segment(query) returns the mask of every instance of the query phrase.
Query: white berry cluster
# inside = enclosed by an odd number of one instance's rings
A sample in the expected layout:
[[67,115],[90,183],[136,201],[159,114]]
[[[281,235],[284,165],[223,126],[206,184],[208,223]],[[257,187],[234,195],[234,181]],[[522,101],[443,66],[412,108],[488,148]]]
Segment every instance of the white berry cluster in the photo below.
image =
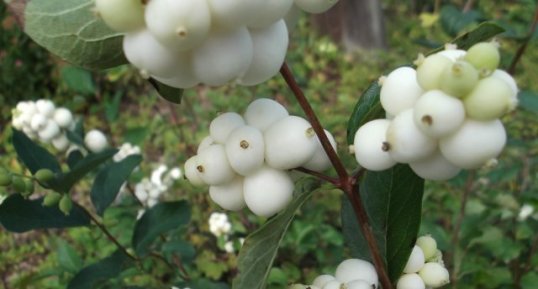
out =
[[12,113],[12,124],[14,128],[21,131],[31,139],[40,141],[47,144],[52,144],[58,151],[64,151],[69,147],[70,143],[66,135],[65,131],[74,126],[73,116],[70,110],[62,107],[57,108],[51,100],[40,99],[36,101],[23,101],[18,103]]
[[96,11],[108,26],[117,31],[125,34],[123,42],[124,53],[129,62],[139,69],[144,77],[152,77],[169,86],[180,88],[189,88],[201,83],[212,86],[219,86],[234,80],[241,85],[249,86],[261,83],[277,74],[285,58],[289,40],[287,27],[283,18],[297,6],[306,11],[317,13],[325,12],[339,0],[277,0],[273,1],[261,0],[153,0],[147,1],[135,0],[96,0]]
[[[197,155],[190,158],[185,164],[185,175],[193,185],[210,185],[209,191],[211,199],[224,209],[235,211],[243,209],[246,205],[255,215],[270,217],[285,208],[292,199],[295,184],[288,171],[300,167],[320,172],[330,168],[330,162],[312,128],[308,121],[298,116],[291,116],[283,106],[273,100],[262,98],[250,103],[243,116],[232,112],[221,114],[211,122],[208,135],[199,145]],[[336,144],[330,132],[325,131],[335,148]]]
[[134,189],[136,197],[147,207],[152,207],[157,204],[160,198],[174,183],[176,181],[181,178],[182,174],[181,169],[177,167],[169,169],[167,165],[159,165],[156,169],[151,172],[150,178],[144,178],[142,181],[135,185],[135,189]]
[[313,280],[312,285],[304,285],[296,284],[289,286],[289,289],[368,289],[377,288],[378,284],[378,276],[374,267],[371,263],[360,259],[347,259],[340,264],[336,269],[335,275],[324,274],[317,277]]
[[475,45],[466,51],[451,47],[427,57],[419,56],[416,70],[410,67],[400,67],[381,79],[382,86],[380,95],[381,103],[387,114],[387,119],[374,120],[363,125],[356,133],[354,143],[354,151],[358,163],[366,169],[377,171],[388,169],[397,163],[407,163],[422,178],[432,180],[447,180],[457,175],[461,169],[476,169],[486,165],[495,163],[506,142],[506,132],[499,118],[516,107],[518,90],[515,80],[507,73],[499,69],[500,55],[496,44],[483,42]]
[[404,274],[400,277],[397,283],[397,289],[414,289],[437,288],[445,285],[449,283],[449,272],[445,267],[442,258],[442,254],[437,248],[437,242],[430,236],[429,235],[418,238],[407,263],[403,271]]
[[[52,101],[44,99],[35,101],[23,101],[18,103],[12,113],[12,124],[14,128],[21,131],[31,139],[40,141],[46,144],[50,144],[59,151],[65,151],[74,146],[67,136],[67,131],[74,129],[76,125],[73,114],[69,109],[62,107],[56,107]],[[84,143],[87,149],[94,153],[98,153],[104,150],[108,145],[107,137],[100,130],[92,130],[87,132],[84,138]]]
[[126,158],[132,155],[136,155],[141,154],[141,149],[140,147],[127,142],[121,145],[118,152],[113,156],[113,161],[116,162],[120,162]]
[[209,224],[209,229],[212,234],[217,237],[220,237],[229,234],[232,228],[232,227],[227,215],[223,213],[219,213],[215,212],[210,215],[210,217],[208,222]]

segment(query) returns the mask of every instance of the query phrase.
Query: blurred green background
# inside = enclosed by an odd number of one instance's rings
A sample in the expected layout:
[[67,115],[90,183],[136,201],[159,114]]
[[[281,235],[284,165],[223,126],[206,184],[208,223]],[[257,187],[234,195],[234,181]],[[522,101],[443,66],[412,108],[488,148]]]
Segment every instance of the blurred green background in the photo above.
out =
[[[445,288],[538,288],[538,186],[537,182],[538,140],[538,33],[527,35],[536,10],[536,1],[388,1],[382,1],[387,49],[372,49],[348,52],[339,43],[315,29],[314,18],[302,17],[294,32],[287,60],[324,126],[334,133],[339,144],[339,152],[349,169],[356,165],[345,144],[347,121],[361,93],[370,83],[397,66],[409,63],[416,57],[487,20],[496,22],[508,31],[499,37],[504,69],[509,68],[518,49],[530,38],[526,52],[516,66],[514,74],[521,90],[521,107],[503,119],[509,133],[509,143],[496,167],[463,174],[447,183],[427,183],[421,232],[431,234],[437,239],[454,282]],[[196,150],[197,145],[208,132],[209,123],[219,112],[233,111],[242,112],[255,97],[271,97],[286,105],[292,114],[303,115],[281,77],[275,77],[264,85],[248,88],[233,85],[215,89],[200,87],[186,91],[181,106],[164,101],[131,67],[124,66],[102,72],[92,72],[71,66],[54,57],[31,41],[2,4],[0,8],[0,142],[0,164],[14,171],[22,171],[9,140],[11,110],[20,100],[52,99],[59,106],[65,106],[84,118],[85,127],[104,130],[116,146],[128,141],[142,148],[144,159],[142,167],[132,178],[133,186],[160,165],[181,166]],[[66,283],[83,264],[90,264],[114,250],[114,246],[100,233],[87,229],[51,230],[20,234],[8,233],[0,227],[0,288],[64,288]],[[333,273],[336,265],[347,256],[340,228],[340,192],[327,186],[314,194],[298,215],[285,238],[271,274],[269,288],[284,288],[290,282],[308,283],[320,273]],[[193,187],[182,179],[166,192],[162,199],[188,199],[193,209],[193,219],[186,235],[197,251],[187,269],[194,278],[201,277],[230,284],[235,272],[239,241],[263,221],[249,214],[228,213],[233,229],[228,238],[234,242],[234,252],[226,252],[224,237],[216,237],[209,232],[208,219],[212,212],[221,210],[210,202],[206,190]],[[121,240],[130,240],[126,228],[132,228],[137,211],[133,204],[125,202],[107,212],[105,222]],[[164,265],[155,261],[147,264],[149,274],[130,277],[132,283],[147,288],[167,288],[169,274]],[[76,188],[80,202],[87,202],[88,185]],[[473,5],[465,13],[461,12],[469,2]],[[8,195],[8,191],[0,191],[0,196]]]

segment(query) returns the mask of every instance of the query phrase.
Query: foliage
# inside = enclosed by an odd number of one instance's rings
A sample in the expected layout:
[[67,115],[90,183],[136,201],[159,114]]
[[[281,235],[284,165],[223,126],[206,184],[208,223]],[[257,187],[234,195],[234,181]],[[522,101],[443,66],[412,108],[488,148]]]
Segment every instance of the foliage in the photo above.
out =
[[[228,87],[163,93],[159,83],[153,83],[166,99],[182,105],[174,106],[158,98],[148,84],[125,66],[97,74],[77,67],[53,63],[41,48],[34,45],[14,26],[6,27],[4,22],[0,44],[2,70],[0,93],[3,115],[9,115],[7,105],[13,106],[17,99],[50,96],[85,116],[84,126],[103,128],[113,136],[115,145],[126,141],[143,146],[144,156],[134,156],[116,164],[109,160],[116,150],[110,150],[101,155],[51,154],[50,148],[37,146],[17,132],[7,129],[7,117],[2,120],[2,164],[11,171],[29,175],[46,166],[59,174],[50,186],[36,188],[38,198],[27,200],[12,194],[0,205],[0,249],[0,278],[14,288],[87,288],[162,288],[174,286],[211,289],[229,288],[235,278],[235,284],[257,284],[247,288],[283,288],[288,282],[307,282],[318,274],[331,271],[347,255],[367,257],[356,229],[349,229],[354,217],[345,201],[342,210],[344,217],[340,222],[341,193],[326,184],[316,191],[311,187],[299,196],[289,210],[268,221],[237,213],[230,214],[233,228],[228,240],[209,234],[206,220],[211,212],[219,209],[208,203],[206,193],[183,182],[176,183],[161,200],[160,204],[150,209],[139,206],[133,198],[120,189],[124,182],[130,185],[140,182],[156,163],[175,164],[184,162],[205,133],[200,128],[208,127],[207,121],[222,111],[243,111],[248,100],[258,96],[274,96],[298,113],[298,107],[279,78],[255,88]],[[409,252],[397,246],[413,243],[422,211],[420,232],[433,234],[439,243],[458,288],[534,288],[538,275],[538,258],[531,244],[535,244],[538,222],[534,213],[524,219],[519,215],[524,206],[538,207],[536,176],[536,103],[537,49],[533,41],[516,72],[521,84],[520,105],[523,109],[508,117],[510,144],[498,167],[480,170],[445,184],[425,183],[424,203],[420,204],[422,183],[404,167],[381,173],[366,173],[361,190],[381,244],[384,251],[398,255],[386,260],[394,280]],[[436,11],[432,1],[420,1],[424,6],[417,16],[406,3],[387,0],[387,19],[392,48],[390,52],[344,54],[332,41],[314,34],[305,18],[301,21],[288,60],[322,121],[335,134],[339,144],[350,143],[356,127],[375,116],[383,116],[377,98],[375,81],[383,71],[408,62],[417,54],[417,43],[424,45],[420,50],[425,53],[489,20],[506,30],[501,39],[503,53],[510,58],[524,40],[535,4],[530,1],[509,4],[505,10],[485,2],[463,14],[458,6],[444,6]],[[73,9],[48,14],[66,1],[33,1],[27,9],[26,32],[36,41],[61,57],[88,68],[106,68],[124,61],[118,50],[118,36],[90,18],[87,0],[72,1]],[[389,230],[388,219],[407,221],[399,215],[391,215],[397,208],[399,198],[376,205],[389,211],[389,218],[376,214],[373,203],[382,201],[373,193],[411,199],[412,203],[406,215],[412,224],[408,230]],[[43,208],[40,200],[51,189],[71,194],[76,207],[68,217],[55,208]],[[66,49],[65,41],[52,41],[51,35],[68,33],[67,42],[74,37],[84,38],[95,29],[104,32],[105,42],[80,41],[79,45],[104,54],[80,53],[81,49]],[[78,206],[90,209],[90,214],[129,251],[122,253],[96,225],[59,231],[50,229],[15,235],[6,232],[90,224],[88,217]],[[244,276],[256,249],[270,252],[254,275]],[[78,25],[59,27],[54,17],[72,17]],[[277,233],[272,243],[254,246],[267,237],[268,233]],[[501,31],[489,24],[492,34],[482,33],[478,36],[488,38]],[[239,239],[249,235],[238,257]],[[225,243],[232,240],[234,252],[226,252]],[[351,116],[347,136],[341,126]],[[355,166],[353,157],[343,159],[349,168]],[[340,156],[347,156],[346,146],[340,146]],[[402,182],[390,187],[383,185],[391,180]],[[345,251],[341,229],[351,252]],[[23,212],[25,220],[12,217]],[[12,134],[14,138],[13,147],[7,142]],[[135,218],[141,209],[145,211],[140,219]],[[33,256],[32,260],[23,260],[26,255]],[[5,20],[5,6],[0,6]],[[21,58],[23,66],[14,65]]]

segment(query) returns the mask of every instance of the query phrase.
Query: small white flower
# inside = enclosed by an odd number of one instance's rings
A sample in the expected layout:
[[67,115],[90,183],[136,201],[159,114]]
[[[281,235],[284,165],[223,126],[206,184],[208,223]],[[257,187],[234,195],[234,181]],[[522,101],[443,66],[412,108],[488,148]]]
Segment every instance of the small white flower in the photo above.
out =
[[176,167],[171,170],[170,169],[169,175],[172,179],[177,180],[181,178],[182,174],[181,169],[178,167]]
[[235,251],[233,244],[233,242],[231,241],[227,241],[224,246],[225,251],[228,253],[234,253]]
[[518,220],[520,221],[524,221],[530,216],[534,213],[535,210],[533,206],[529,204],[524,204],[521,208],[518,216]]

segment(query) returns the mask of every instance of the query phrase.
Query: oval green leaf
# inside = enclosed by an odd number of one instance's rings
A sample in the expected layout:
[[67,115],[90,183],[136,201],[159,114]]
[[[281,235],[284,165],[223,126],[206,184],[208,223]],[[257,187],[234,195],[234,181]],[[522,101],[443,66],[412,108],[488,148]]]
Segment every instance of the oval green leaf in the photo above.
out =
[[92,11],[94,4],[94,0],[32,0],[27,5],[25,11],[25,32],[36,42],[54,54],[71,63],[90,69],[105,69],[127,63],[122,51],[122,35],[109,29]]
[[297,190],[297,195],[288,207],[283,211],[268,221],[261,227],[247,237],[238,257],[238,266],[239,274],[233,281],[232,289],[262,289],[266,287],[266,282],[269,275],[280,244],[283,240],[284,236],[293,220],[296,212],[311,196],[314,191],[320,186],[318,180],[307,179]]
[[67,289],[90,289],[99,288],[109,280],[115,278],[123,271],[132,265],[131,259],[124,253],[118,250],[110,256],[82,269],[82,270],[77,273],[69,283]]
[[[408,259],[417,237],[421,220],[422,199],[424,188],[424,180],[419,177],[406,165],[398,165],[391,169],[380,172],[367,172],[360,184],[360,194],[380,250],[387,265],[390,279],[394,282],[399,278]],[[345,199],[342,203],[342,221],[344,237],[353,257],[371,260],[368,246],[360,230],[351,204]]]
[[0,222],[6,230],[17,233],[27,232],[28,231],[38,229],[63,228],[86,226],[90,225],[90,218],[81,207],[75,204],[74,205],[69,215],[66,215],[59,210],[58,207],[46,207],[42,205],[43,199],[30,200],[23,198],[20,194],[15,194],[8,197],[0,206]]
[[153,241],[161,235],[175,229],[177,229],[189,223],[191,214],[190,205],[185,201],[177,201],[175,202],[170,202],[160,203],[149,209],[148,209],[136,223],[132,240],[132,244],[137,254],[141,256],[146,255]]
[[105,210],[116,198],[122,186],[127,180],[135,168],[139,166],[142,160],[142,155],[131,155],[119,162],[108,165],[99,172],[94,181],[91,191],[91,200],[98,214],[102,216]]

